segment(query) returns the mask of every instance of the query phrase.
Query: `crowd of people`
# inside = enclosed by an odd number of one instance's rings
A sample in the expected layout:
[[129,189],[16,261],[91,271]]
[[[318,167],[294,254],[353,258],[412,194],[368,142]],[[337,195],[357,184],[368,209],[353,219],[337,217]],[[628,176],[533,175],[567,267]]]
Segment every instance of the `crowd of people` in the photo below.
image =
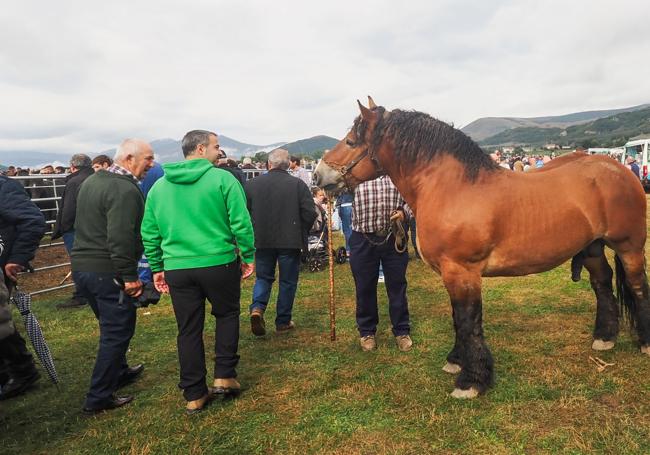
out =
[[[255,274],[251,301],[248,310],[252,335],[262,337],[268,333],[265,317],[278,268],[278,284],[274,329],[280,334],[296,330],[293,313],[303,255],[306,250],[309,233],[326,226],[325,193],[311,186],[310,174],[282,147],[269,153],[265,172],[247,181],[239,165],[228,159],[220,147],[217,133],[195,129],[187,133],[181,142],[184,161],[162,165],[155,163],[151,145],[138,139],[126,139],[118,148],[113,159],[103,155],[92,160],[84,154],[72,155],[52,236],[63,240],[70,259],[75,290],[71,299],[57,306],[61,308],[90,307],[99,324],[99,346],[82,410],[89,415],[124,406],[134,398],[118,391],[142,376],[144,364],[127,363],[127,352],[136,327],[137,307],[169,294],[178,326],[177,346],[181,388],[187,414],[200,413],[213,398],[238,396],[242,388],[237,379],[241,282]],[[336,201],[355,285],[360,349],[367,351],[375,349],[378,319],[377,286],[381,270],[385,277],[391,323],[397,349],[408,352],[412,346],[406,290],[407,251],[396,249],[392,225],[401,222],[406,229],[412,214],[388,176],[378,178],[338,197]],[[45,231],[44,217],[20,183],[3,175],[0,179],[0,229],[5,287],[0,286],[0,399],[8,399],[26,392],[39,378],[33,360],[11,318],[7,300],[19,272],[26,270]],[[212,384],[208,385],[203,336],[206,299],[216,320]]]
[[[310,173],[301,166],[301,160],[282,148],[271,151],[260,175],[247,181],[243,169],[257,169],[249,158],[237,164],[220,147],[217,133],[193,129],[182,140],[183,161],[161,165],[155,162],[152,147],[142,140],[126,139],[117,149],[114,157],[76,154],[71,157],[51,238],[61,238],[70,257],[75,290],[72,297],[57,308],[90,307],[99,323],[99,345],[82,412],[89,415],[124,406],[134,399],[118,391],[143,375],[144,364],[128,364],[126,355],[136,327],[137,308],[158,300],[162,294],[170,294],[178,329],[177,344],[181,388],[187,414],[201,412],[214,397],[235,397],[242,391],[237,378],[241,281],[255,275],[251,302],[248,307],[252,335],[262,337],[268,333],[265,317],[278,268],[278,284],[274,328],[280,334],[296,330],[293,309],[309,234],[322,233],[327,224],[327,194],[311,185]],[[411,232],[415,254],[415,217],[388,176],[383,176],[338,195],[336,204],[355,287],[356,317],[360,348],[367,352],[377,348],[378,305],[377,300],[378,282],[385,282],[392,331],[397,349],[406,352],[412,348],[406,274],[409,261],[406,238],[398,239],[398,232]],[[45,217],[19,180],[8,178],[26,172],[10,166],[0,180],[0,400],[8,399],[26,392],[40,377],[34,361],[12,319],[9,297],[21,271],[26,271],[46,230]],[[212,384],[208,387],[203,336],[206,299],[216,320]],[[503,167],[519,173],[545,166],[553,157],[505,157],[496,152],[491,158]],[[44,166],[40,175],[62,171],[51,166]],[[628,160],[628,167],[639,175],[634,160]]]
[[[534,155],[528,156],[508,155],[504,154],[499,150],[489,154],[493,161],[503,168],[517,172],[527,172],[536,169],[542,168],[556,157],[554,153],[550,155]],[[629,155],[625,157],[625,166],[629,169],[640,179],[643,177],[635,156]],[[609,157],[618,161],[621,159],[620,155],[608,154]],[[585,149],[579,148],[574,151],[587,153]]]

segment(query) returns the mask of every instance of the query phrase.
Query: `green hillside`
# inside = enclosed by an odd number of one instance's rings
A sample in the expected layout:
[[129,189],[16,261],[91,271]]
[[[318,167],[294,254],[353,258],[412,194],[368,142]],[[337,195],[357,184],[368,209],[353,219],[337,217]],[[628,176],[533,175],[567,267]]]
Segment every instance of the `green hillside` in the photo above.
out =
[[338,142],[340,141],[331,137],[323,135],[319,135],[310,138],[297,141],[283,145],[282,148],[288,150],[291,154],[298,155],[306,155],[314,157],[318,157],[322,156],[323,151],[334,147]]
[[609,117],[598,119],[588,123],[567,127],[566,129],[554,128],[521,127],[505,131],[480,141],[482,146],[509,145],[519,145],[542,146],[547,143],[554,143],[559,145],[593,147],[601,146],[606,147],[621,145],[628,141],[631,137],[650,133],[650,107],[642,110],[616,114]]

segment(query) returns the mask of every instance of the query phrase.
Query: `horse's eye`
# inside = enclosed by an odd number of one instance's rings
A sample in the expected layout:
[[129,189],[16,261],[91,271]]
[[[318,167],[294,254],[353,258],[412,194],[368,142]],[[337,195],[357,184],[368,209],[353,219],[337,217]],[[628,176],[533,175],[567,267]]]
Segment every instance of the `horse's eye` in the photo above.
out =
[[351,139],[346,139],[346,145],[351,146],[349,147],[353,147],[354,145],[354,141],[350,140]]

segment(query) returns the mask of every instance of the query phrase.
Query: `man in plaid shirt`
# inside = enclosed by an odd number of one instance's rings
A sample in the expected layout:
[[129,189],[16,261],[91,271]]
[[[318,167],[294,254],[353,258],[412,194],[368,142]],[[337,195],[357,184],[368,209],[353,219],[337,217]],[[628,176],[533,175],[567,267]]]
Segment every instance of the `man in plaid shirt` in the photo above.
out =
[[397,252],[395,246],[395,237],[391,230],[391,220],[396,220],[401,223],[407,222],[412,213],[388,176],[383,176],[374,180],[362,183],[355,190],[352,211],[352,232],[349,239],[350,251],[350,264],[356,287],[356,319],[359,332],[361,348],[365,351],[376,349],[375,335],[378,321],[377,288],[380,263],[383,268],[393,334],[400,351],[409,351],[412,346],[406,288],[407,290],[406,271],[408,263],[408,251]]

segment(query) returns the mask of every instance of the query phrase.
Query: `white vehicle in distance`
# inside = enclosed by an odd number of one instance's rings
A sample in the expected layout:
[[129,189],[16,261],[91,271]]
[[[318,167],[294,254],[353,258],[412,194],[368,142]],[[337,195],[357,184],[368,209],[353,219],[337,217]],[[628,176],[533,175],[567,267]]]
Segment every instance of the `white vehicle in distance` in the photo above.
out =
[[624,147],[625,151],[621,156],[621,163],[625,165],[626,163],[626,158],[629,156],[633,157],[636,161],[640,171],[640,178],[646,192],[650,191],[650,183],[648,180],[648,176],[649,170],[648,163],[650,148],[650,137],[639,139],[627,142]]

